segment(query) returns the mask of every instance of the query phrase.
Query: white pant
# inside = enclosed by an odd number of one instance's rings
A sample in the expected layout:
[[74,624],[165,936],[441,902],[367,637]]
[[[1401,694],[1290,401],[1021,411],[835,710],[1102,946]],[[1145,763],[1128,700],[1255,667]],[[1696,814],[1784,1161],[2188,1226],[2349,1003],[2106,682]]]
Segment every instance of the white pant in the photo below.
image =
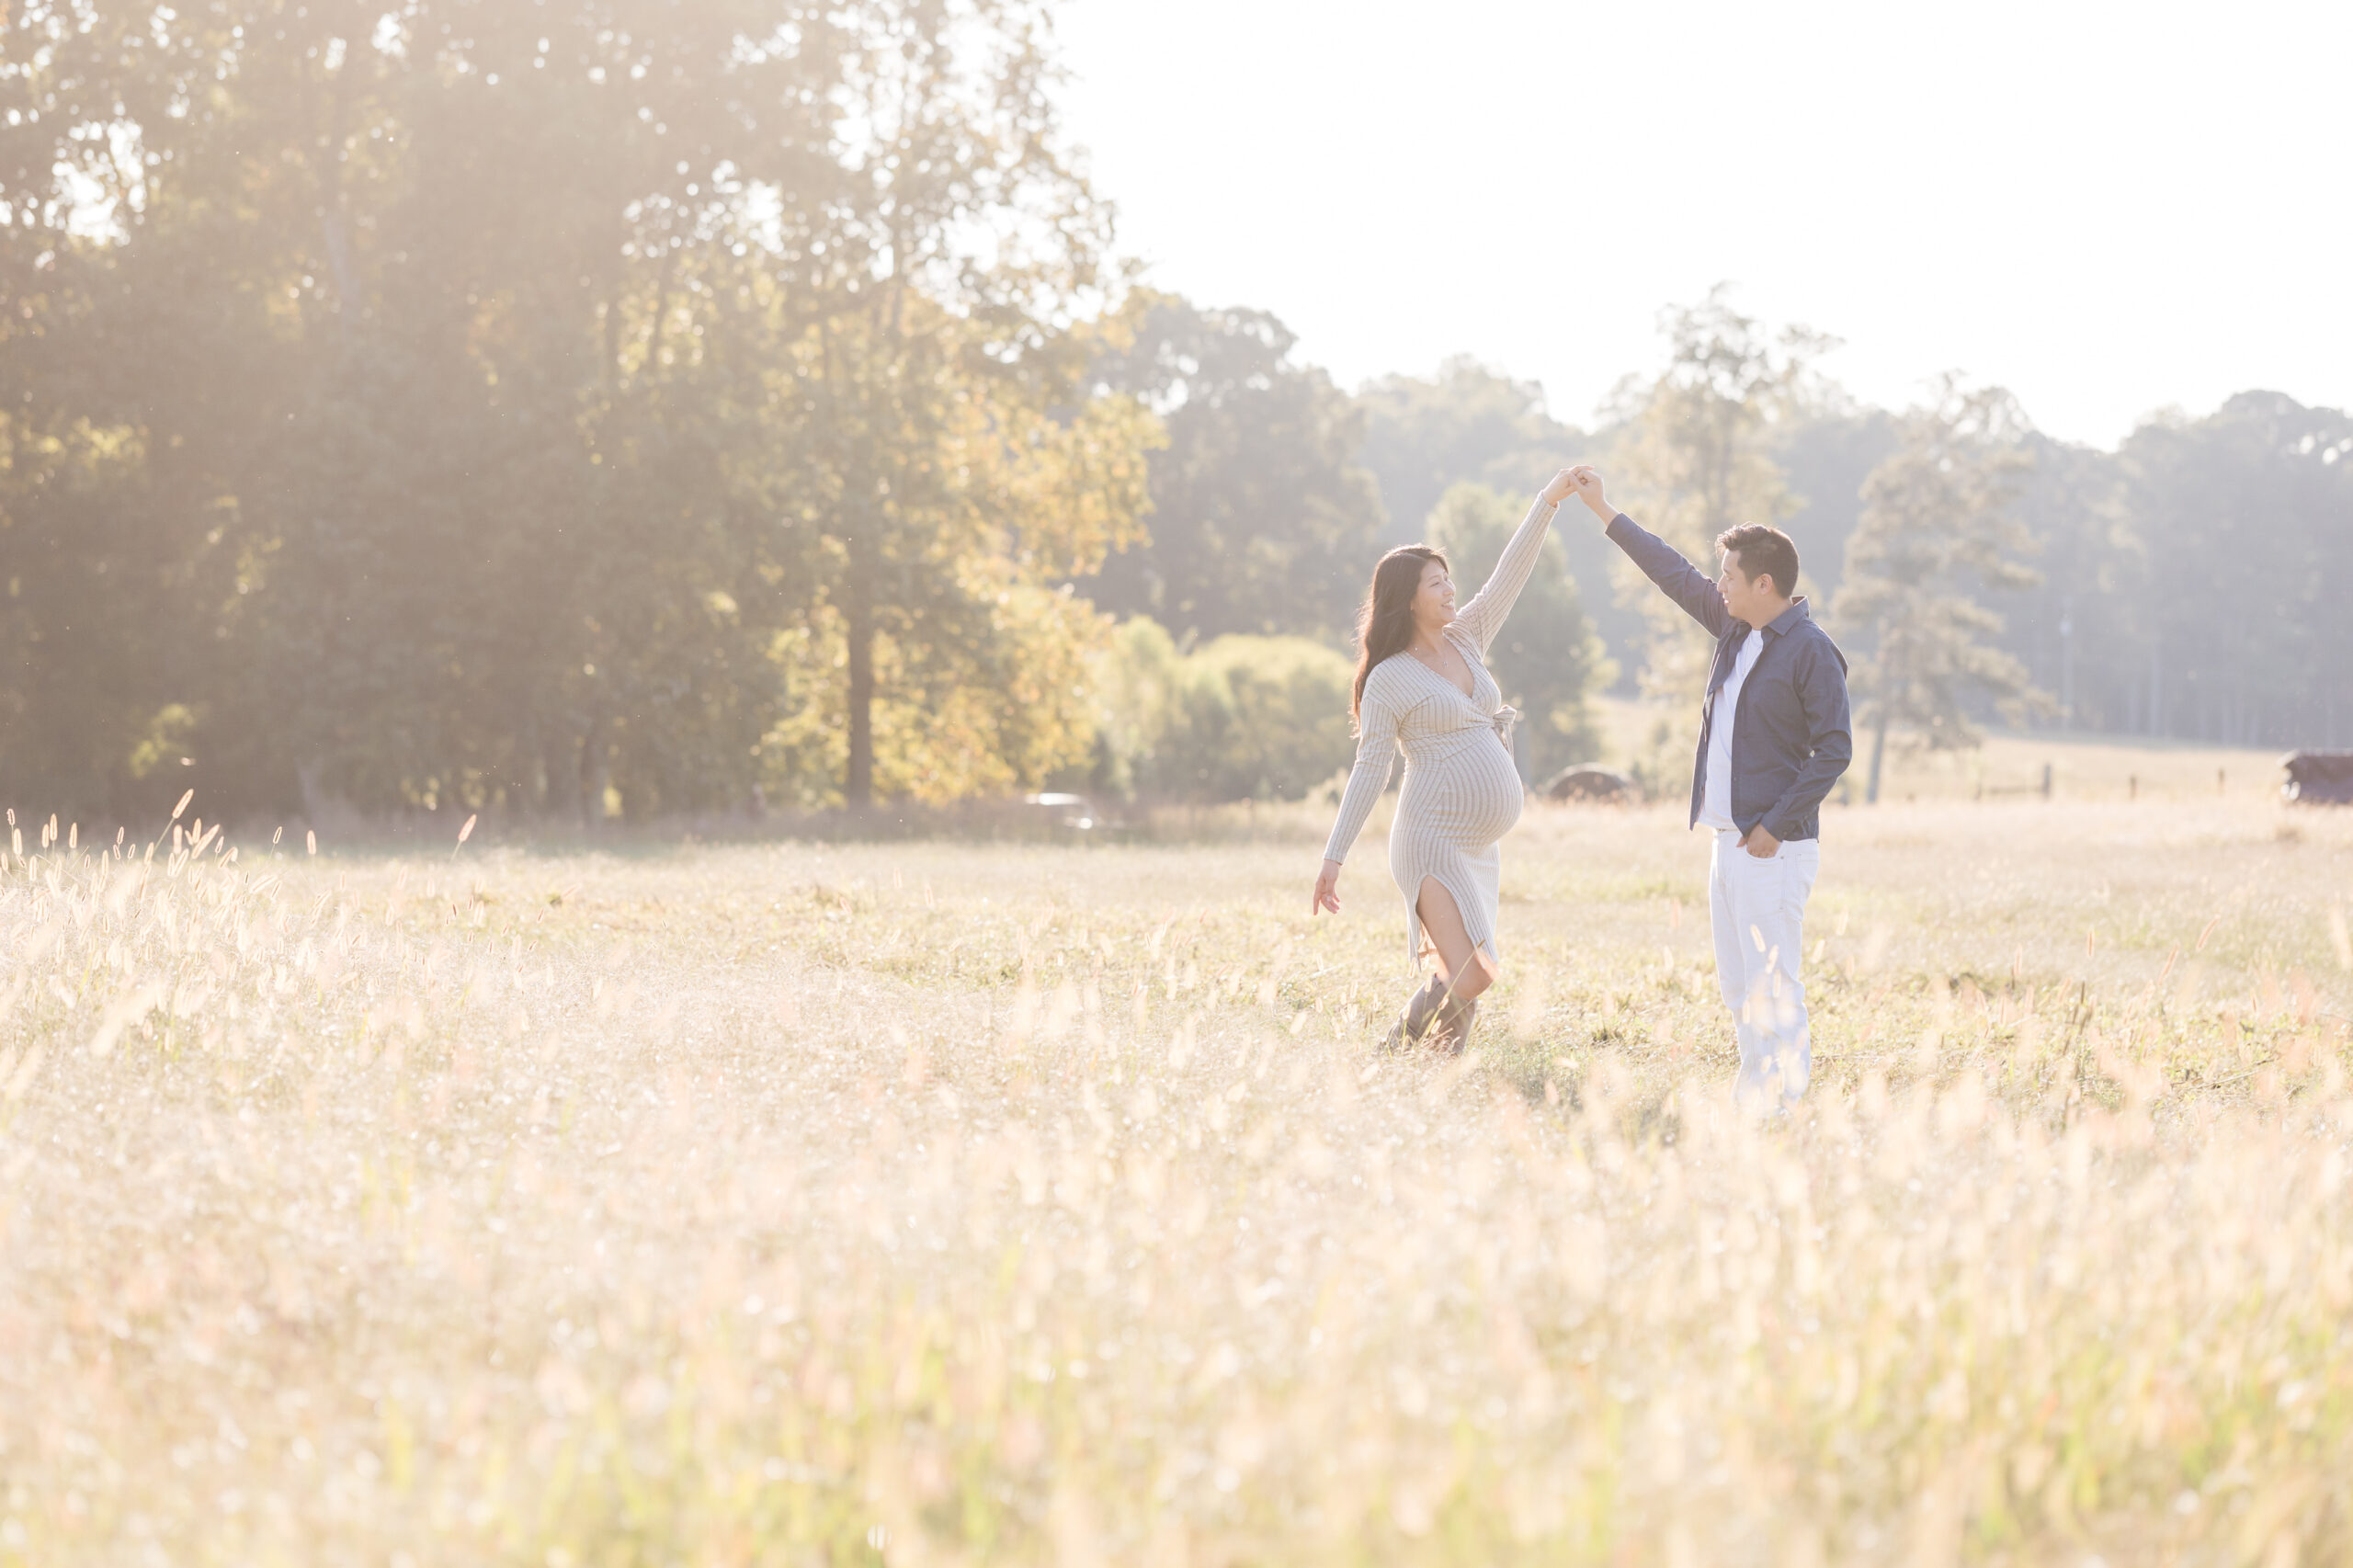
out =
[[1803,913],[1819,869],[1819,840],[1784,841],[1771,858],[1759,858],[1741,847],[1736,831],[1717,830],[1709,880],[1713,935],[1722,995],[1733,1014],[1741,1065],[1734,1097],[1745,1108],[1763,1111],[1787,1107],[1803,1094],[1810,1080],[1810,1039],[1801,971]]

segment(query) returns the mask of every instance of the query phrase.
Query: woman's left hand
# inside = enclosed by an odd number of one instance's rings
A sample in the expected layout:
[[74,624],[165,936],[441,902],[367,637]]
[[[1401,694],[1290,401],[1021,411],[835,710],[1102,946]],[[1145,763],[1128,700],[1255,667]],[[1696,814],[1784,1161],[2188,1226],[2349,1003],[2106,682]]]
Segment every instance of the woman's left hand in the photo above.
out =
[[1562,469],[1540,491],[1540,499],[1557,506],[1578,489],[1574,469]]
[[1337,881],[1341,868],[1339,863],[1326,859],[1323,862],[1316,883],[1311,915],[1321,913],[1337,914],[1340,907],[1336,893]]

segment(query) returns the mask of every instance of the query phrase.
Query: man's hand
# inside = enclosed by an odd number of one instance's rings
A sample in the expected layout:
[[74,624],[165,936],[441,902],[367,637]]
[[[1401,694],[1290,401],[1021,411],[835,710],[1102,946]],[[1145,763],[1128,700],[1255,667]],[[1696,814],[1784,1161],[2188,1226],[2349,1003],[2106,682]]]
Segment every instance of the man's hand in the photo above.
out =
[[1328,912],[1336,915],[1340,907],[1336,893],[1336,886],[1341,869],[1340,863],[1327,859],[1323,861],[1317,881],[1311,910],[1311,917],[1317,913]]
[[1540,492],[1540,499],[1556,506],[1576,490],[1574,470],[1564,469],[1558,472]]
[[1606,499],[1602,478],[1597,470],[1588,465],[1579,465],[1569,471],[1569,480],[1573,488],[1597,517],[1606,522],[1616,517],[1615,509]]
[[1751,856],[1760,858],[1772,858],[1778,852],[1781,843],[1767,831],[1760,823],[1750,829],[1741,841],[1741,845]]

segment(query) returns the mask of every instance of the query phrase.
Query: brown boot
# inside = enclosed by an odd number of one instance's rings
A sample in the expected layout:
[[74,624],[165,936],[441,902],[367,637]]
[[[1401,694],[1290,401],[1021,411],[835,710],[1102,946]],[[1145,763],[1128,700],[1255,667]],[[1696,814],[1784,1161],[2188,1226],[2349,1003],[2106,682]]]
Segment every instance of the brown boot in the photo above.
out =
[[1447,998],[1447,986],[1438,975],[1432,975],[1424,986],[1407,1000],[1396,1022],[1383,1042],[1383,1049],[1393,1050],[1421,1043]]
[[1430,1048],[1451,1054],[1460,1054],[1466,1049],[1478,1012],[1479,1005],[1477,999],[1449,998],[1438,1011],[1425,1040]]

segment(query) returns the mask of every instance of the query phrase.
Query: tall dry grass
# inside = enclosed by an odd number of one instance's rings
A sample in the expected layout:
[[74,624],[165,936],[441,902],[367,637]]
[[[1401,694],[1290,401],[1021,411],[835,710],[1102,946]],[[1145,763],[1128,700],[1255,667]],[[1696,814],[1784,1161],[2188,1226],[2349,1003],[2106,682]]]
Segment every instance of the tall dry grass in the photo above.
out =
[[1795,1122],[1757,1128],[1729,1113],[1726,1032],[1706,960],[1701,847],[1665,812],[1536,812],[1506,847],[1506,978],[1475,1054],[1459,1063],[1380,1055],[1372,1044],[1401,992],[1400,917],[1373,843],[1347,872],[1341,921],[1306,920],[1317,824],[1300,812],[1292,847],[736,846],[640,855],[331,857],[176,833],[153,852],[18,839],[0,877],[0,1562],[144,1563],[2336,1562],[2353,1555],[2353,1200],[2346,1193],[2353,820],[2223,800],[2127,812],[2034,803],[1834,812],[1814,910],[1817,1088]]

